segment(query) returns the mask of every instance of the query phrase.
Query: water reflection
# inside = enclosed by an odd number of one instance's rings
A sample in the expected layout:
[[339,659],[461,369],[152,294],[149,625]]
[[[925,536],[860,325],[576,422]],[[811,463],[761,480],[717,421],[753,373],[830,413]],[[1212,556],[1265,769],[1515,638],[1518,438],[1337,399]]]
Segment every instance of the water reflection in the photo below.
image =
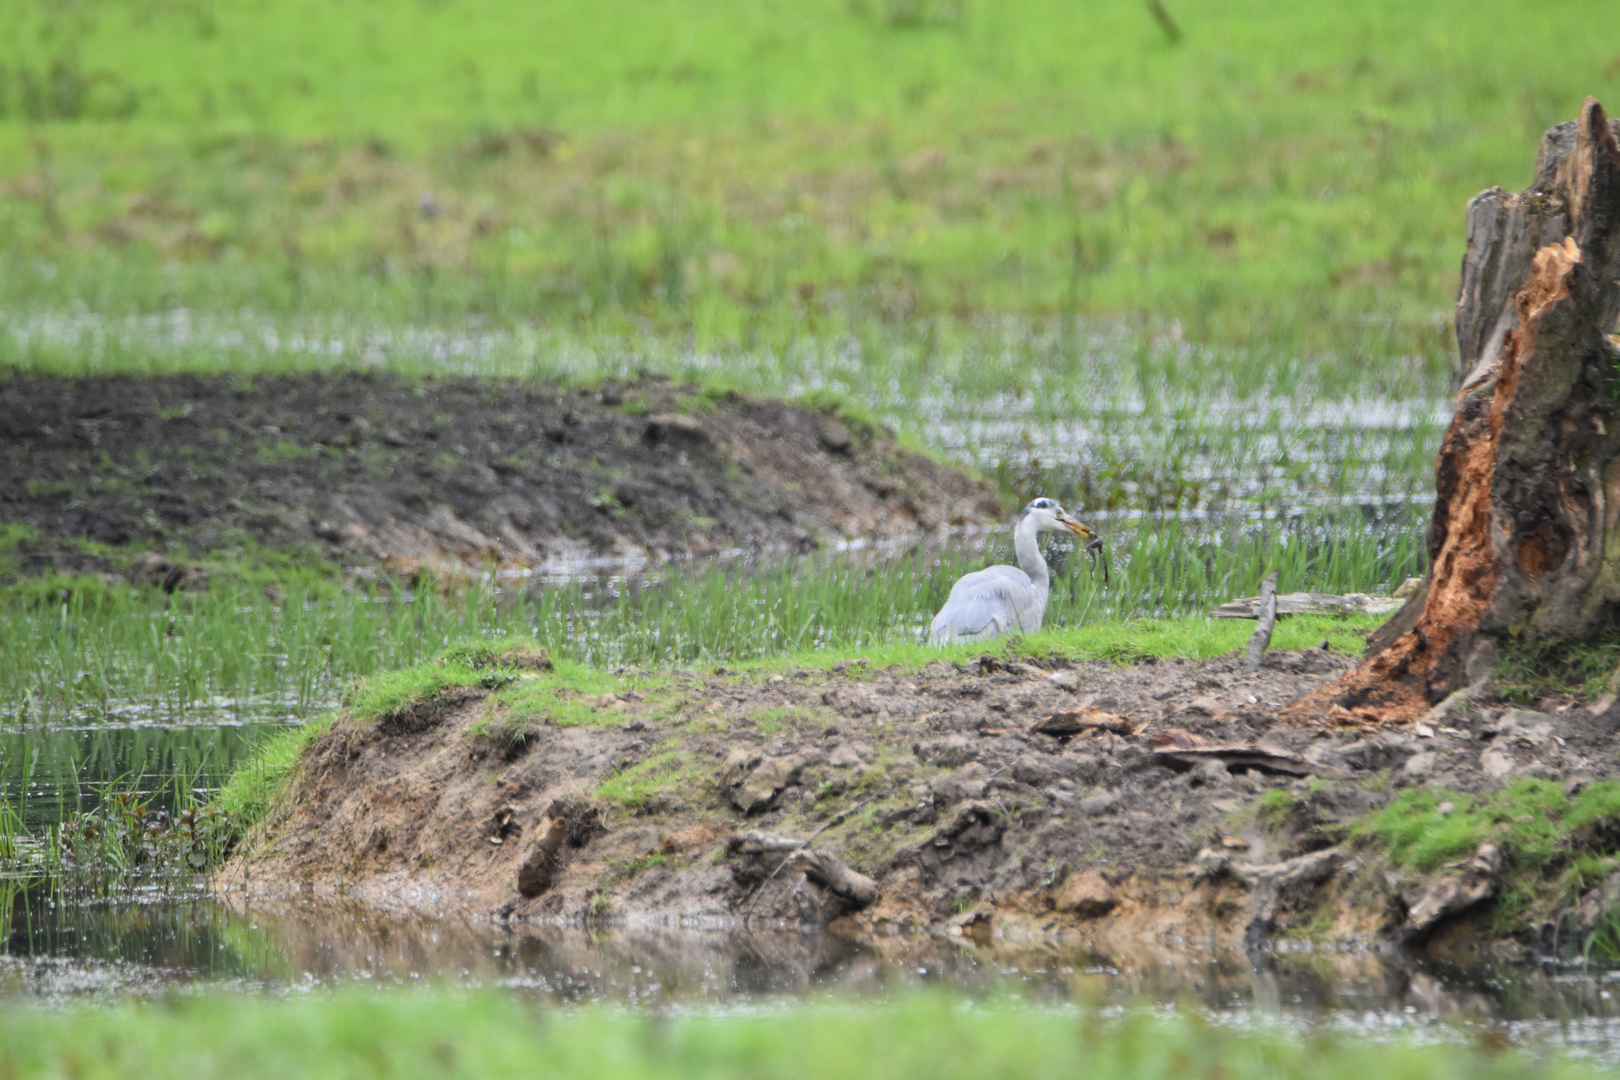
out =
[[826,934],[703,931],[672,928],[562,927],[498,923],[469,915],[389,915],[363,905],[312,901],[259,906],[207,900],[144,902],[138,897],[81,905],[60,903],[43,888],[13,891],[0,958],[0,996],[56,998],[222,986],[250,989],[290,985],[403,984],[425,980],[503,986],[553,1003],[607,1002],[628,1005],[715,1006],[801,999],[822,993],[879,995],[940,982],[979,994],[1016,985],[1036,1000],[1107,1007],[1145,1002],[1177,1004],[1219,1014],[1260,1014],[1374,1030],[1445,1018],[1526,1026],[1577,1020],[1620,1041],[1620,1011],[1611,995],[1616,976],[1548,966],[1450,963],[1381,951],[1258,954],[1194,949],[1175,953],[1144,948],[1131,955],[1103,955],[1082,949],[975,947],[945,938],[885,939],[874,947]]

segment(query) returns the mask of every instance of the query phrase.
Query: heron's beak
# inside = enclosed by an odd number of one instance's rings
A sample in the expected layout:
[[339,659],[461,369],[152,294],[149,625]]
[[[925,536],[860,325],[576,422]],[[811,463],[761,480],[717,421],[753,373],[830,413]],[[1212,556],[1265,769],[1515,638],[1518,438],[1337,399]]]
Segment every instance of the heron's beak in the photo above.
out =
[[1088,541],[1097,540],[1094,532],[1086,525],[1063,512],[1058,518],[1059,522],[1071,531]]

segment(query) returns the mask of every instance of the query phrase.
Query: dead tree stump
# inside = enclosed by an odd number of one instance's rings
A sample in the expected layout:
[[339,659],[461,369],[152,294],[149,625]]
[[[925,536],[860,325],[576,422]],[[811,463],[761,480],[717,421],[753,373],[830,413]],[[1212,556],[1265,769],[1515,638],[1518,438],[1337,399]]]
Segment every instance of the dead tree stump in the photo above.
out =
[[1450,692],[1490,675],[1500,648],[1514,641],[1538,638],[1578,641],[1620,626],[1620,346],[1614,335],[1620,300],[1620,122],[1608,120],[1596,99],[1587,98],[1578,120],[1553,127],[1543,137],[1532,185],[1516,194],[1492,187],[1471,201],[1456,322],[1461,380],[1455,413],[1436,460],[1437,499],[1428,537],[1429,571],[1423,588],[1374,636],[1363,664],[1312,702],[1340,719],[1379,722],[1415,719]]

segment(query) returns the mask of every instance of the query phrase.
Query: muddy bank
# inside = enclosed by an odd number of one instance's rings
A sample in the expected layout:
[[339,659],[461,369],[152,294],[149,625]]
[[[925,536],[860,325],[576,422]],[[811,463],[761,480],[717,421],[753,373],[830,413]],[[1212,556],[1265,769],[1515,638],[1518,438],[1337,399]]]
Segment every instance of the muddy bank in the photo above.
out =
[[[1611,744],[1619,715],[1476,704],[1416,730],[1366,730],[1299,724],[1286,706],[1355,662],[1330,650],[1269,654],[1259,672],[1245,673],[1240,659],[1145,661],[1122,667],[1052,658],[1033,664],[996,659],[869,672],[861,665],[760,675],[621,676],[611,693],[585,695],[532,674],[501,688],[464,688],[370,722],[342,721],[309,749],[280,813],[263,825],[225,871],[226,885],[263,896],[342,895],[394,910],[472,910],[500,920],[721,928],[749,924],[826,926],[873,942],[898,933],[933,932],[987,940],[1080,942],[1113,954],[1142,942],[1251,946],[1282,936],[1336,944],[1451,945],[1503,936],[1492,915],[1510,869],[1485,848],[1423,874],[1399,865],[1360,826],[1410,787],[1487,794],[1524,777],[1555,778],[1569,792],[1620,772]],[[1603,886],[1524,910],[1509,950],[1555,945],[1544,935],[1598,922],[1614,901]],[[1620,833],[1602,821],[1585,836],[1586,854],[1611,854]]]
[[250,548],[299,549],[353,566],[378,565],[401,571],[442,564],[541,566],[601,557],[677,559],[735,548],[802,550],[838,540],[877,540],[993,521],[1001,510],[993,488],[899,446],[887,433],[846,417],[735,393],[711,397],[655,377],[585,389],[510,380],[441,379],[408,381],[384,374],[48,379],[0,380],[0,522],[29,527],[39,538],[20,549],[21,571],[117,568],[83,543],[164,550],[172,555],[236,554]]

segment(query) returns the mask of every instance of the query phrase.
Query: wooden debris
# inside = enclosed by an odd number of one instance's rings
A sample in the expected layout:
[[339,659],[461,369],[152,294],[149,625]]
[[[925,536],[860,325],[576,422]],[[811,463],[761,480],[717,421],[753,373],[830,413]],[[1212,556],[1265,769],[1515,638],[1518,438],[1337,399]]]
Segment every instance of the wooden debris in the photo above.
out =
[[1125,718],[1088,706],[1083,708],[1057,711],[1036,722],[1031,728],[1031,732],[1062,738],[1097,731],[1106,731],[1127,737],[1133,730],[1131,723]]
[[[1401,601],[1364,594],[1328,594],[1300,592],[1276,595],[1276,616],[1306,613],[1335,614],[1384,614],[1401,608]],[[1231,600],[1212,610],[1212,617],[1259,619],[1264,595]]]
[[1268,749],[1252,743],[1215,745],[1167,745],[1153,749],[1155,759],[1174,768],[1186,769],[1205,761],[1219,761],[1228,768],[1249,769],[1298,776],[1316,776],[1338,779],[1346,778],[1351,774],[1335,767],[1308,760],[1301,755],[1288,751]]
[[541,837],[525,858],[518,871],[517,886],[519,893],[527,899],[541,895],[551,887],[568,830],[565,822],[559,817],[542,820]]
[[1248,643],[1246,662],[1246,670],[1253,672],[1258,670],[1264,653],[1268,647],[1278,614],[1278,600],[1276,591],[1279,580],[1279,570],[1273,569],[1267,574],[1262,583],[1258,621],[1259,625]]
[[787,861],[793,869],[802,871],[809,880],[822,886],[855,911],[871,904],[877,896],[878,886],[873,879],[852,869],[836,857],[825,851],[805,848],[794,852]]
[[1180,748],[1207,747],[1211,745],[1207,740],[1183,728],[1162,728],[1150,736],[1149,741],[1154,748]]

